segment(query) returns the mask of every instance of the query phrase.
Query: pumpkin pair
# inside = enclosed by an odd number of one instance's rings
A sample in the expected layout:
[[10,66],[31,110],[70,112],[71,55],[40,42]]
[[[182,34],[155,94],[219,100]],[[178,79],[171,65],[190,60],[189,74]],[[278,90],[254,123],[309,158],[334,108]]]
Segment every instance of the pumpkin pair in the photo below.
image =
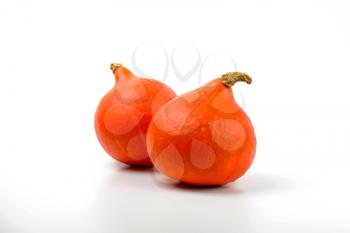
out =
[[179,96],[170,88],[161,82],[151,79],[137,77],[129,70],[120,64],[111,64],[111,69],[115,77],[116,82],[114,86],[101,100],[95,115],[95,128],[98,140],[107,153],[118,161],[131,165],[144,166],[155,166],[159,171],[172,178],[187,183],[195,185],[221,185],[234,181],[245,173],[253,162],[256,148],[256,140],[253,127],[248,117],[235,101],[231,88],[236,82],[241,81],[251,84],[252,79],[247,75],[240,72],[233,72],[227,73],[197,89]]

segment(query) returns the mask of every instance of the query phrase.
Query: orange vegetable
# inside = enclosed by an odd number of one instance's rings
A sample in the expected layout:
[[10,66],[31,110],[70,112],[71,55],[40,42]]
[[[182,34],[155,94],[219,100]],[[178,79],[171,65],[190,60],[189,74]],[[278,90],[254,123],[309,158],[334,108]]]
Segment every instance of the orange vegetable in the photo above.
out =
[[116,83],[112,89],[104,96],[100,102],[95,115],[95,128],[98,140],[107,153],[115,159],[130,165],[135,165],[152,166],[146,148],[145,139],[145,135],[150,121],[155,112],[163,105],[171,99],[175,97],[175,93],[168,87],[164,84],[155,80],[137,77],[126,68],[119,64],[112,64],[111,67],[115,77]]
[[177,97],[168,102],[156,113],[151,122],[147,134],[147,148],[151,159],[154,165],[159,171],[172,178],[194,185],[221,185],[235,180],[243,175],[248,169],[253,161],[256,149],[256,140],[253,127],[248,117],[235,101],[231,87],[236,81],[243,81],[250,84],[252,79],[247,75],[239,72],[232,72],[210,82],[200,88]]

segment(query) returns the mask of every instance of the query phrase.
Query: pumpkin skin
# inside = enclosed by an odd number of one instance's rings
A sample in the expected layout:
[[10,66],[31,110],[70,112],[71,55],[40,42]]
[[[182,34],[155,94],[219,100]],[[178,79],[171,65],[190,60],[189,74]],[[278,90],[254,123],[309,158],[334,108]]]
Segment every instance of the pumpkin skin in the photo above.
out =
[[145,137],[147,129],[153,115],[163,105],[177,95],[169,87],[162,83],[155,80],[137,77],[129,70],[119,64],[112,64],[111,68],[114,74],[116,82],[113,88],[103,97],[98,106],[96,111],[94,124],[97,137],[100,143],[104,149],[110,156],[119,161],[130,165],[147,166],[153,166],[149,158],[146,147]]
[[246,114],[235,101],[231,88],[225,85],[222,78],[218,78],[208,83],[200,88],[177,97],[173,99],[163,106],[154,116],[149,126],[147,134],[147,150],[154,165],[159,171],[172,178],[193,185],[222,185],[233,181],[242,176],[252,164],[255,155],[256,147],[256,139],[253,127],[250,120]]

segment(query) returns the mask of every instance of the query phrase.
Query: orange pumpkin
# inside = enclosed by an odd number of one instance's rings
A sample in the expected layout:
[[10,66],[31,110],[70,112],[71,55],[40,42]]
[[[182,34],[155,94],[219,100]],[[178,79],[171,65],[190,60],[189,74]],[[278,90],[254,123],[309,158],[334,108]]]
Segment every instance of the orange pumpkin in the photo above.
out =
[[115,159],[124,163],[131,165],[153,166],[148,155],[145,142],[145,135],[150,121],[153,115],[157,112],[160,107],[177,95],[168,87],[164,84],[155,80],[137,77],[131,71],[119,64],[112,64],[111,68],[114,74],[116,82],[114,86],[101,100],[95,114],[95,128],[97,137],[100,143],[107,153]]
[[248,75],[238,72],[232,72],[210,82],[200,88],[177,97],[165,104],[154,116],[149,126],[147,134],[147,148],[152,162],[159,171],[172,178],[187,183],[195,185],[221,185],[235,180],[243,175],[248,169],[253,161],[256,149],[256,139],[251,121],[243,110],[235,101],[231,87],[235,82],[242,81],[251,84],[251,79]]

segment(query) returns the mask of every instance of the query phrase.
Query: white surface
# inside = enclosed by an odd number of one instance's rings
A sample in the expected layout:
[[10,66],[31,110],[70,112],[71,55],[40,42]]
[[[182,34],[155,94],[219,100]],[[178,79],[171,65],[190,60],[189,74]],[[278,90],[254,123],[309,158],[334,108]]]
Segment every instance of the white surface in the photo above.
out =
[[[281,1],[248,1],[232,3],[228,1],[215,1],[215,7],[208,2],[192,3],[177,0],[170,4],[160,1],[56,1],[5,1],[0,2],[0,227],[0,233],[95,232],[345,232],[350,232],[349,143],[350,117],[349,70],[350,52],[349,6],[343,1],[292,1],[286,4]],[[135,48],[144,41],[162,45],[169,55],[178,45],[189,44],[197,48],[202,59],[211,54],[218,58],[209,57],[202,69],[203,82],[233,69],[233,64],[224,57],[227,52],[235,59],[238,69],[251,74],[254,80],[253,85],[237,85],[234,91],[245,97],[245,109],[254,123],[258,142],[256,160],[247,174],[237,182],[220,188],[194,189],[172,183],[161,175],[150,170],[132,170],[115,162],[107,156],[96,140],[93,127],[94,112],[100,98],[114,83],[108,66],[111,61],[121,62],[133,69],[131,59]],[[137,60],[139,68],[161,80],[165,63],[163,51],[147,44]],[[198,72],[184,83],[178,80],[170,68],[166,82],[180,94],[198,86]],[[183,69],[195,59],[195,50],[180,48],[174,56],[178,59],[176,64]]]

